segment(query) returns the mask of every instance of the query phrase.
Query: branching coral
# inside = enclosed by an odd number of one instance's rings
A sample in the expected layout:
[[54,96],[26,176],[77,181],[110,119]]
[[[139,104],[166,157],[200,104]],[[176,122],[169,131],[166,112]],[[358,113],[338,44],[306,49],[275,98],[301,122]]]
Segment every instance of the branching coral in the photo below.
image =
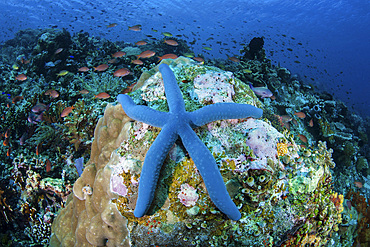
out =
[[89,74],[80,76],[76,75],[74,78],[74,84],[80,84],[81,90],[84,89],[88,90],[91,94],[96,95],[102,92],[107,92],[113,97],[117,96],[120,91],[124,88],[128,86],[126,82],[122,78],[113,76],[113,73],[109,72],[105,72],[101,74],[97,74],[96,72],[90,72]]

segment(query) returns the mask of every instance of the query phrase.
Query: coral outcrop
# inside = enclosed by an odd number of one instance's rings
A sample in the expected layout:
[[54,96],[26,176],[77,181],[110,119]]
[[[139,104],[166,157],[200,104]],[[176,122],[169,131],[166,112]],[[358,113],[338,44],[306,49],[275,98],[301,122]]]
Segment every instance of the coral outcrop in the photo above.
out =
[[[295,246],[309,244],[316,246],[324,246],[340,225],[343,208],[343,196],[332,191],[332,178],[330,170],[335,165],[331,158],[332,152],[323,141],[309,147],[296,144],[294,136],[287,131],[281,133],[272,126],[268,120],[239,119],[218,121],[193,129],[214,156],[230,196],[242,215],[240,221],[231,221],[215,207],[209,197],[202,179],[193,162],[180,141],[176,142],[171,149],[160,172],[154,199],[146,215],[138,219],[133,214],[135,207],[142,166],[146,153],[161,129],[129,119],[121,109],[121,105],[108,105],[95,130],[95,138],[92,145],[91,158],[81,176],[76,182],[66,205],[53,224],[50,246],[227,246]],[[231,74],[213,67],[199,65],[191,60],[180,58],[171,63],[167,60],[163,61],[171,64],[184,98],[186,111],[190,111],[198,109],[216,99],[220,102],[231,100],[236,103],[247,103],[258,107],[262,105],[250,88]],[[145,74],[134,92],[130,95],[137,104],[149,105],[153,108],[168,111],[161,75],[154,69]],[[214,88],[207,86],[205,91],[195,85],[200,78],[212,80]],[[217,89],[217,84],[226,82],[229,94]]]
[[50,241],[50,246],[128,246],[128,240],[127,219],[120,214],[111,200],[118,196],[112,192],[110,186],[110,179],[112,171],[111,164],[115,162],[115,159],[110,159],[112,151],[119,147],[120,143],[127,138],[127,127],[130,120],[124,113],[120,105],[114,106],[109,104],[105,111],[104,117],[99,120],[95,130],[95,139],[92,145],[91,157],[85,168],[83,173],[73,186],[73,193],[68,199],[65,207],[54,222],[52,230],[53,234]]

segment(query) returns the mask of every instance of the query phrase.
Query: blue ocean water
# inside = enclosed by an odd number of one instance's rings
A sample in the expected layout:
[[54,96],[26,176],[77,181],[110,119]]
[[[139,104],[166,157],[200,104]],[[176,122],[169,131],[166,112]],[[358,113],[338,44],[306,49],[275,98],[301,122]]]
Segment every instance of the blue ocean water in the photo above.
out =
[[[239,50],[254,37],[263,36],[268,57],[275,63],[287,68],[318,88],[326,90],[336,96],[362,115],[369,116],[370,73],[368,59],[370,55],[370,2],[365,0],[325,0],[321,1],[259,0],[198,1],[194,0],[123,1],[41,0],[1,0],[0,31],[0,42],[11,39],[17,31],[28,28],[45,28],[50,27],[65,28],[72,33],[86,31],[90,34],[114,41],[118,40],[132,42],[146,38],[148,34],[158,38],[162,37],[161,32],[170,32],[190,42],[195,41],[193,48],[196,53],[201,53],[210,58],[227,58],[227,55],[239,55]],[[127,27],[140,23],[144,29],[140,32],[130,32]],[[202,51],[202,46],[212,47],[212,51]],[[110,23],[118,23],[115,28],[106,28]]]

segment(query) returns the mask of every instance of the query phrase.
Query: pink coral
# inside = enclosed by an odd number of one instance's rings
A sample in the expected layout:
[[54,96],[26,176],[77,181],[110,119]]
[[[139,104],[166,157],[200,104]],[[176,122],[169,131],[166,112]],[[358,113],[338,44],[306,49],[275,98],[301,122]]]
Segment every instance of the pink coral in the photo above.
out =
[[117,174],[112,174],[111,179],[111,191],[116,193],[121,196],[126,196],[127,194],[127,188],[124,183],[123,178]]
[[188,184],[187,183],[181,185],[181,190],[179,194],[178,193],[178,198],[179,198],[181,203],[187,207],[192,206],[194,206],[197,201],[199,197],[200,196],[196,193],[196,189]]
[[272,127],[266,123],[260,120],[250,119],[242,126],[246,129],[247,138],[246,143],[253,151],[256,156],[261,159],[266,158],[270,158],[277,162],[277,146],[278,138],[282,137],[282,134],[277,131]]

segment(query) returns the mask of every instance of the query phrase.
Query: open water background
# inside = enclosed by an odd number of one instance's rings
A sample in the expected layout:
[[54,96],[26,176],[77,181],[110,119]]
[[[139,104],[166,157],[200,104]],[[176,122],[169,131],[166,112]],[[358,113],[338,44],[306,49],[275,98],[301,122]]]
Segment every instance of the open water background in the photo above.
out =
[[[94,0],[87,1],[77,0],[0,0],[0,43],[12,38],[17,31],[28,28],[46,28],[50,27],[65,28],[72,33],[86,31],[93,35],[114,41],[119,40],[134,42],[144,39],[147,33],[158,38],[162,38],[161,32],[169,32],[174,35],[181,34],[183,39],[196,42],[192,47],[196,53],[203,53],[209,58],[227,58],[227,55],[238,55],[243,43],[247,44],[254,37],[264,36],[267,55],[275,63],[287,68],[292,72],[306,77],[305,81],[332,93],[362,115],[370,116],[369,98],[370,90],[370,68],[369,64],[370,48],[370,0],[304,0],[229,0],[225,1],[217,0],[208,1],[188,0],[155,0],[130,1]],[[144,27],[141,32],[128,31],[128,26],[140,24]],[[203,46],[210,46],[213,50],[208,52],[202,49]],[[106,28],[110,23],[118,23],[115,28]],[[152,29],[159,30],[155,33]]]

